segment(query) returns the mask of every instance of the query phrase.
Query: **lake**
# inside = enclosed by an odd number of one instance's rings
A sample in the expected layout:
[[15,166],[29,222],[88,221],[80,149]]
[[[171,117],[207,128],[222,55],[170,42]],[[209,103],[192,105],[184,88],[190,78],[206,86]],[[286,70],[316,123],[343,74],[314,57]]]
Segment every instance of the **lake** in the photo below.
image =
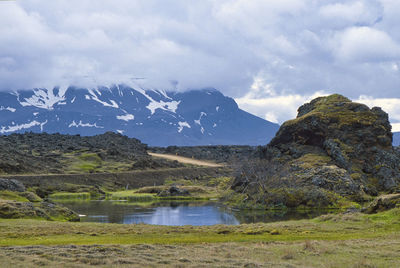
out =
[[231,210],[218,203],[212,202],[167,202],[157,203],[145,206],[139,203],[135,203],[101,200],[103,201],[71,201],[59,203],[73,210],[81,215],[81,222],[119,223],[122,224],[137,224],[141,223],[159,225],[181,226],[182,225],[211,225],[220,224],[235,225],[243,223],[271,222],[278,221],[312,218],[327,213],[327,211],[272,211],[274,212],[261,210],[256,211],[240,210]]

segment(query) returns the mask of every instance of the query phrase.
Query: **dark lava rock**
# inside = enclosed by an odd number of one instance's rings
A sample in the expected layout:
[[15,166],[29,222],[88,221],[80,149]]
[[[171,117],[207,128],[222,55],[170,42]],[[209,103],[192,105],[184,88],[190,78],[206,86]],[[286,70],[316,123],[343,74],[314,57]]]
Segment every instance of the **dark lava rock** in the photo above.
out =
[[189,191],[185,189],[181,189],[175,186],[171,186],[169,189],[162,191],[158,194],[158,195],[162,197],[175,196],[186,196],[190,195]]
[[66,154],[71,153],[96,153],[102,161],[130,162],[139,160],[143,158],[149,158],[147,151],[147,145],[143,143],[139,140],[111,132],[107,132],[103,134],[94,136],[66,135],[59,134],[35,133],[28,132],[24,134],[13,134],[6,136],[0,136],[0,172],[8,174],[37,173],[41,174],[46,173],[64,173]]
[[3,190],[13,191],[18,192],[23,192],[25,191],[25,187],[20,181],[13,179],[6,179],[0,178],[0,191]]
[[[306,188],[321,192],[330,193],[338,198],[329,198],[328,203],[333,203],[342,197],[358,201],[367,195],[375,195],[379,192],[394,192],[399,188],[400,178],[400,154],[392,146],[392,134],[388,116],[381,108],[375,107],[370,109],[364,104],[355,103],[340,95],[335,94],[330,96],[317,98],[299,108],[297,118],[285,122],[268,145],[260,150],[260,154],[265,163],[256,165],[268,166],[263,174],[253,167],[243,168],[238,172],[233,189],[248,196],[244,199],[258,203],[270,203],[270,196],[278,190],[286,189],[286,193],[291,193],[293,189]],[[302,193],[297,196],[288,195],[289,199],[293,198],[298,205],[314,205]],[[286,200],[282,200],[283,205],[290,203]]]

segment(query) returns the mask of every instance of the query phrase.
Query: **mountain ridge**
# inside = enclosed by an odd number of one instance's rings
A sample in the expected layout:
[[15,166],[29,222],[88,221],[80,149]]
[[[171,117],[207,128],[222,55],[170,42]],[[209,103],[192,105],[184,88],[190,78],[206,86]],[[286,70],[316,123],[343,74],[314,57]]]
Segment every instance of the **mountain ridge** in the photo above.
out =
[[88,136],[96,135],[111,131],[139,139],[152,146],[187,145],[213,145],[217,144],[232,145],[259,145],[268,143],[277,130],[279,126],[241,110],[233,99],[225,96],[217,90],[210,88],[180,92],[170,92],[162,90],[146,90],[138,86],[131,86],[122,84],[108,87],[101,86],[96,88],[62,87],[56,87],[52,89],[38,89],[9,92],[0,92],[0,134],[22,133],[27,131],[69,134],[78,134]]

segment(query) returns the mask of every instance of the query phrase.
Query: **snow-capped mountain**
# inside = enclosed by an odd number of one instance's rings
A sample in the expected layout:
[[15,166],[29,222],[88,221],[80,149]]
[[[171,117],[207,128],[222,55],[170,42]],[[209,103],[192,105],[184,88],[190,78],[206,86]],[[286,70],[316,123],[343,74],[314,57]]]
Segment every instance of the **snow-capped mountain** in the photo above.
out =
[[100,134],[109,131],[119,132],[130,137],[134,137],[152,146],[185,145],[231,144],[265,145],[274,136],[279,126],[250,114],[238,108],[234,100],[223,95],[215,89],[207,89],[182,92],[168,92],[160,90],[145,90],[139,87],[134,87],[123,85],[116,85],[109,87],[101,87],[90,89],[71,87],[58,87],[51,89],[39,89],[10,92],[0,92],[0,134],[23,133],[28,131],[54,133],[90,135]]

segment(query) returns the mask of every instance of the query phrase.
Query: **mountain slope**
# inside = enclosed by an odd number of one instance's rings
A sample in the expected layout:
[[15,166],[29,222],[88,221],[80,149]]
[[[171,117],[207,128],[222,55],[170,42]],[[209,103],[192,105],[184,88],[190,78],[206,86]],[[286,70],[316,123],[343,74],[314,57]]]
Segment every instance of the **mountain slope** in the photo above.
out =
[[396,146],[400,146],[400,132],[394,132],[393,135],[393,145]]
[[145,90],[141,88],[123,85],[115,85],[110,87],[101,87],[94,89],[86,89],[73,87],[48,89],[40,89],[12,92],[0,92],[0,134],[23,133],[27,131],[70,134],[93,135],[101,134],[107,131],[114,131],[128,136],[137,138],[146,143],[153,146],[183,145],[240,144],[256,145],[265,144],[273,137],[279,126],[250,114],[238,108],[234,100],[225,96],[215,89],[196,90],[185,92],[168,92],[156,90]]

